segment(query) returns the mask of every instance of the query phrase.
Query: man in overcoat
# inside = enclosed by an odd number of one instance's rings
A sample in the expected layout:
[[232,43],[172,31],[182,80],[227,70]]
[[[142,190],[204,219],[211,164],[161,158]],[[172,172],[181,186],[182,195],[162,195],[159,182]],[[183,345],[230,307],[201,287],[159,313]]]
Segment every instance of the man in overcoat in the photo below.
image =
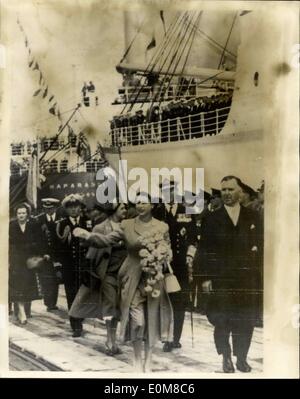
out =
[[179,292],[169,294],[174,313],[174,321],[173,342],[168,342],[164,344],[163,351],[168,352],[182,347],[180,341],[183,327],[186,309],[189,307],[190,303],[191,280],[193,272],[192,268],[193,258],[196,252],[197,232],[196,223],[191,214],[187,214],[185,205],[182,203],[176,203],[175,193],[176,187],[176,183],[173,179],[169,181],[165,180],[161,185],[162,193],[169,191],[170,193],[169,203],[160,203],[153,212],[154,217],[167,223],[169,227],[169,234],[173,257],[171,264],[174,273],[181,287]]
[[[214,340],[218,354],[223,355],[223,372],[232,374],[235,370],[231,358],[233,348],[233,355],[237,357],[237,369],[242,372],[250,372],[251,368],[247,361],[247,356],[250,346],[254,327],[258,317],[259,299],[262,290],[261,283],[262,255],[262,230],[257,213],[240,205],[239,201],[241,189],[241,180],[234,176],[225,176],[221,182],[221,191],[223,206],[206,217],[203,222],[199,248],[200,256],[195,259],[200,259],[198,265],[203,281],[202,286],[208,297],[207,308],[207,318],[214,326]],[[229,340],[232,336],[232,349]]]

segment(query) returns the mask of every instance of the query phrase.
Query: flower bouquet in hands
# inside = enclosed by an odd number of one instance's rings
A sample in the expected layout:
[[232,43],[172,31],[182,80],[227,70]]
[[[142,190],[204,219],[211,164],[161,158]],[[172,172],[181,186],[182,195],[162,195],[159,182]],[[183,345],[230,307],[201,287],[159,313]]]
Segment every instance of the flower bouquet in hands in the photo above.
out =
[[141,259],[140,263],[144,274],[145,282],[145,293],[151,293],[152,298],[160,297],[160,286],[159,282],[164,279],[164,266],[171,261],[172,257],[172,252],[168,242],[165,239],[163,233],[159,232],[146,232],[139,238],[142,248],[139,252]]

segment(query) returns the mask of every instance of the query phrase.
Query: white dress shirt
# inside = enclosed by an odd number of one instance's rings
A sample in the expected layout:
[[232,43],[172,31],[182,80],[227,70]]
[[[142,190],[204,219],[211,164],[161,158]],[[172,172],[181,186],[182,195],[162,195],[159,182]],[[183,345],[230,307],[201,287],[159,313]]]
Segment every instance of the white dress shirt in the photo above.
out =
[[177,211],[178,204],[176,203],[172,204],[165,204],[166,209],[169,214],[170,212],[171,210],[171,212],[174,217]]
[[25,232],[26,227],[26,223],[21,224],[20,222],[19,224],[20,228],[23,233]]
[[71,222],[74,226],[79,224],[80,216],[76,217],[70,217],[70,220]]
[[224,205],[227,212],[234,225],[235,226],[236,226],[239,218],[240,210],[240,205],[241,204],[237,203],[233,206],[230,206]]
[[54,222],[56,218],[56,213],[52,214],[53,215],[46,214],[47,218],[48,223],[49,222],[53,221]]

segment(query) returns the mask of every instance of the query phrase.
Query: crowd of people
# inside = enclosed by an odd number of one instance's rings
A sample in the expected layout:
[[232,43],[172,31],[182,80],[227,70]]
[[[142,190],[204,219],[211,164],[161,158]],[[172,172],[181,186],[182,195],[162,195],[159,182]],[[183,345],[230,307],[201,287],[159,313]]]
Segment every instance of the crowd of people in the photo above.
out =
[[154,104],[146,111],[146,115],[142,109],[136,111],[135,114],[129,113],[121,115],[115,116],[111,122],[110,126],[112,145],[122,144],[125,140],[126,145],[138,145],[147,143],[147,133],[152,125],[156,142],[163,142],[180,140],[180,136],[178,133],[178,120],[180,121],[181,127],[183,133],[182,137],[187,139],[201,137],[207,135],[214,135],[220,132],[225,124],[231,103],[232,97],[232,92],[221,93],[216,95],[201,97],[195,99],[172,101],[167,104],[161,105]]
[[11,221],[9,233],[9,299],[16,321],[21,325],[25,325],[31,316],[31,301],[43,299],[47,312],[57,311],[58,285],[63,284],[65,290],[72,337],[81,337],[85,318],[104,319],[107,328],[106,353],[109,357],[122,353],[121,343],[129,340],[133,346],[133,361],[136,370],[143,372],[151,371],[152,350],[160,339],[163,343],[162,351],[167,352],[181,348],[181,337],[186,311],[198,306],[214,327],[214,338],[217,351],[223,358],[223,371],[228,374],[235,371],[231,357],[230,334],[233,341],[233,353],[237,358],[236,368],[242,372],[251,372],[251,366],[246,362],[254,327],[261,323],[262,264],[263,242],[263,202],[264,184],[257,192],[234,176],[225,176],[221,182],[221,189],[204,194],[205,206],[200,214],[194,215],[187,212],[187,202],[176,203],[176,182],[170,180],[161,184],[162,199],[170,193],[169,203],[150,204],[151,198],[145,193],[138,193],[136,204],[95,205],[92,209],[86,209],[82,197],[78,194],[70,194],[61,202],[54,198],[44,198],[42,202],[44,212],[36,217],[31,217],[29,206],[23,202],[15,208],[15,219]]

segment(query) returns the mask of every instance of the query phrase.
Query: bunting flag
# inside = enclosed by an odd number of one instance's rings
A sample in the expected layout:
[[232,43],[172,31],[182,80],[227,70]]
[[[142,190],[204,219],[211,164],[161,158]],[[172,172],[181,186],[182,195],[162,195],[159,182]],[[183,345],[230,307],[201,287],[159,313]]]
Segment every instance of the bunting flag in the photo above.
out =
[[164,32],[165,36],[166,34],[166,29],[164,15],[164,11],[162,10],[160,10],[160,17],[162,21]]
[[38,71],[39,75],[38,81],[39,87],[33,94],[33,97],[37,97],[40,94],[42,94],[42,99],[46,99],[49,95],[48,103],[50,108],[48,109],[49,113],[58,118],[60,122],[62,122],[61,113],[58,107],[57,103],[53,94],[49,94],[49,86],[40,68],[39,64],[36,60],[34,56],[31,55],[32,53],[29,43],[29,41],[24,29],[18,17],[17,22],[22,33],[24,38],[25,46],[28,51],[28,64],[29,68],[33,71]]
[[41,91],[41,87],[40,89],[36,90],[34,94],[33,95],[34,97],[38,95]]
[[251,10],[244,10],[240,13],[240,17],[241,16],[245,15],[251,12]]
[[45,98],[47,96],[48,90],[48,86],[47,86],[43,94],[43,98]]
[[85,161],[89,160],[91,156],[91,149],[87,139],[83,132],[80,132],[78,138],[78,143],[77,147],[76,152],[78,155],[80,157]]
[[29,165],[27,182],[26,193],[26,197],[29,203],[36,209],[37,207],[37,191],[39,187],[40,189],[39,172],[38,151],[38,145],[36,144],[35,143],[34,148],[29,161]]
[[40,70],[39,84],[40,86],[42,84],[43,78],[42,72]]
[[146,49],[146,51],[148,51],[155,47],[156,45],[156,40],[154,35],[154,33],[150,43],[148,45]]
[[39,70],[39,66],[37,62],[36,61],[33,69],[34,70]]
[[49,109],[49,113],[53,115],[56,115],[56,109],[57,103],[56,103]]

